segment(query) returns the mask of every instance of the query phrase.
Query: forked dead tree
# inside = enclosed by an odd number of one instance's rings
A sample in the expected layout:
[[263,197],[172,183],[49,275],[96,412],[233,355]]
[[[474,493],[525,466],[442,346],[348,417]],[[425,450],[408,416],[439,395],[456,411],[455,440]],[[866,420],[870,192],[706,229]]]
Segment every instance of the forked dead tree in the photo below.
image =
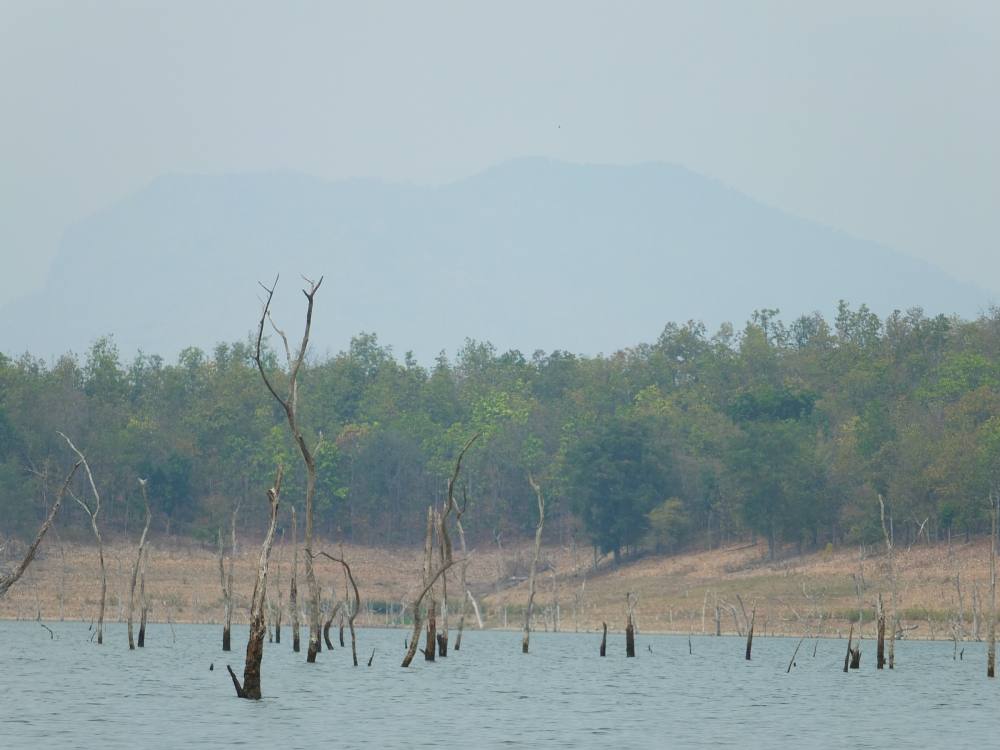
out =
[[98,518],[101,508],[101,499],[95,484],[91,470],[85,457],[65,434],[59,432],[84,467],[94,499],[93,507],[83,501],[70,490],[70,495],[84,510],[90,519],[91,527],[97,541],[99,556],[101,583],[96,639],[98,644],[103,644],[103,624],[105,611],[107,587],[107,580],[102,539],[98,524]]
[[131,576],[127,630],[129,647],[130,651],[135,649],[133,637],[133,626],[135,603],[135,598],[137,579],[140,566],[145,550],[146,541],[151,519],[151,513],[147,490],[147,480],[139,477],[138,481],[140,486],[144,504],[145,514],[144,527],[139,542],[136,559],[133,567]]
[[349,565],[343,557],[334,557],[325,552],[321,551],[320,554],[332,561],[342,565],[354,593],[354,604],[348,610],[348,626],[351,637],[352,649],[353,665],[358,667],[356,639],[356,635],[354,623],[355,618],[360,610],[360,597],[358,588]]
[[266,617],[265,612],[268,563],[276,527],[283,468],[279,465],[273,487],[267,492],[270,512],[268,528],[262,545],[257,568],[257,576],[251,600],[250,617],[250,630],[247,648],[243,682],[241,683],[229,665],[227,669],[232,679],[238,697],[258,700],[262,697],[261,690],[261,664],[266,633]]
[[61,506],[62,501],[69,488],[71,482],[82,461],[77,461],[73,466],[65,481],[58,492],[46,518],[40,527],[38,533],[19,564],[8,574],[0,575],[0,599],[21,578],[33,560],[41,543],[52,524]]
[[[277,281],[269,288],[261,284],[267,294],[259,324],[254,359],[266,387],[284,411],[293,438],[302,456],[306,469],[304,549],[305,553],[305,572],[308,592],[309,642],[306,661],[313,664],[320,649],[320,615],[319,610],[320,590],[314,573],[312,548],[314,528],[313,502],[316,483],[316,467],[313,452],[309,447],[302,432],[298,415],[298,379],[308,348],[315,296],[323,281],[322,276],[318,282],[306,281],[308,288],[303,290],[307,303],[304,330],[300,345],[293,356],[286,335],[271,321],[270,308]],[[283,342],[287,363],[287,393],[283,396],[279,394],[265,369],[262,354],[262,342],[265,324],[268,320]]]
[[[460,647],[461,633],[464,626],[466,587],[466,572],[468,561],[464,531],[461,524],[461,518],[467,507],[467,495],[464,499],[462,509],[458,508],[455,498],[455,488],[461,469],[462,460],[467,451],[481,434],[476,432],[465,444],[457,457],[453,471],[448,481],[446,503],[440,519],[439,540],[440,561],[442,566],[452,559],[452,545],[448,529],[448,517],[454,511],[456,515],[456,523],[459,531],[464,561],[460,569],[461,573],[460,585],[463,607],[456,650]],[[437,637],[439,656],[447,657],[449,639],[448,616],[447,572],[442,577],[442,628]]]
[[530,485],[536,494],[539,518],[536,530],[533,556],[529,572],[529,593],[525,616],[522,641],[522,653],[529,653],[530,630],[535,590],[535,580],[545,516],[545,503],[541,488],[529,471],[528,480]]

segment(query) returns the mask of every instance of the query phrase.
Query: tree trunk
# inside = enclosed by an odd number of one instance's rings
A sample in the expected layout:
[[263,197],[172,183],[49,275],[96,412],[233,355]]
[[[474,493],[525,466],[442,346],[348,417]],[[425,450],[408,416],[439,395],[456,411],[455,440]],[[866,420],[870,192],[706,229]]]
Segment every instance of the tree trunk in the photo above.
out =
[[103,543],[98,524],[98,518],[101,508],[101,500],[89,464],[84,456],[64,433],[59,433],[64,439],[83,465],[87,476],[90,488],[94,497],[94,505],[93,509],[69,490],[72,497],[84,510],[90,518],[92,530],[97,541],[98,546],[101,581],[101,593],[100,597],[96,639],[98,644],[103,644],[103,624],[105,612],[107,585],[106,567],[103,552]]
[[885,662],[885,615],[883,605],[882,595],[879,591],[877,599],[877,610],[876,614],[877,620],[877,670],[883,670]]
[[131,578],[127,629],[129,649],[134,651],[133,628],[135,601],[135,592],[139,568],[144,552],[145,545],[151,519],[151,514],[147,491],[147,480],[139,479],[145,510],[145,521],[138,547],[137,556],[133,568]]
[[0,599],[20,579],[33,560],[41,543],[52,524],[60,508],[63,499],[77,470],[83,462],[79,459],[74,465],[60,489],[46,518],[29,548],[19,564],[10,574],[0,575]]
[[[884,501],[880,493],[878,497],[880,508],[880,518],[887,549],[887,556],[891,589],[891,600],[892,610],[890,620],[891,625],[888,643],[888,666],[890,670],[894,669],[894,648],[896,632],[899,626],[898,609],[898,589],[895,572],[894,559],[894,549],[893,536],[886,526]],[[890,527],[893,522],[890,516]]]
[[848,673],[850,659],[852,654],[852,645],[854,624],[851,623],[848,642],[847,647],[847,654],[846,652],[843,668],[843,672]]
[[313,566],[314,515],[313,506],[316,482],[316,467],[314,458],[300,429],[297,410],[298,400],[298,375],[307,353],[315,295],[323,281],[322,276],[318,282],[307,281],[309,288],[303,292],[308,302],[303,337],[294,359],[285,334],[272,323],[274,329],[282,339],[288,364],[288,393],[284,398],[278,394],[265,371],[262,358],[262,340],[265,321],[270,320],[270,305],[277,282],[270,288],[266,288],[267,296],[259,323],[254,360],[268,390],[284,409],[292,436],[302,456],[306,469],[304,550],[305,554],[305,571],[308,593],[309,643],[307,653],[307,663],[314,663],[320,650],[320,617],[319,608],[320,592]]
[[529,593],[525,616],[522,641],[522,653],[528,654],[529,650],[530,631],[535,591],[535,579],[545,516],[545,501],[539,485],[529,472],[528,479],[529,483],[536,494],[539,518],[536,528],[534,550],[529,573]]
[[634,616],[633,618],[635,604],[637,600],[633,601],[632,594],[626,593],[627,607],[626,630],[626,657],[635,657],[635,641]]
[[[753,605],[748,627],[745,654],[745,660],[751,660],[752,645],[753,639],[755,619],[756,609],[756,604],[754,603]],[[765,631],[766,629],[766,619],[765,621]]]
[[140,566],[140,573],[139,596],[141,612],[140,613],[140,622],[137,641],[138,648],[144,648],[147,617],[149,607],[145,589],[145,572],[146,562],[149,554],[147,549]]
[[223,630],[222,637],[222,651],[231,651],[231,634],[230,629],[232,604],[230,589],[227,583],[225,568],[225,556],[222,532],[220,527],[218,534],[219,562],[220,585],[222,592],[224,604]]
[[270,511],[268,530],[261,548],[258,564],[257,577],[251,601],[250,618],[250,632],[247,648],[243,682],[241,686],[231,667],[227,666],[234,683],[238,697],[257,700],[261,699],[261,667],[266,629],[265,609],[268,562],[276,527],[282,475],[282,469],[279,465],[274,486],[268,492]]
[[289,603],[292,621],[293,647],[294,652],[300,652],[300,638],[299,613],[297,599],[297,581],[298,559],[296,516],[295,505],[291,507],[292,523],[293,565],[293,570],[290,585],[290,594]]
[[602,622],[603,631],[599,654],[602,658],[606,656],[607,627],[606,622]]
[[990,581],[991,585],[990,612],[988,630],[987,677],[995,678],[996,643],[996,554],[998,539],[998,516],[1000,516],[1000,494],[994,490],[990,492],[991,514],[990,567]]

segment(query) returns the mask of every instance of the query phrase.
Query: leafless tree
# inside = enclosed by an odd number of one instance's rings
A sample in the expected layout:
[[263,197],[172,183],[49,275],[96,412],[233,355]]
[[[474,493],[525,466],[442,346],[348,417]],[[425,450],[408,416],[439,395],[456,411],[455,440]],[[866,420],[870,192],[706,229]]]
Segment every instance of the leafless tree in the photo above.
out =
[[146,562],[149,557],[149,547],[147,544],[144,554],[140,559],[139,581],[140,623],[137,642],[138,648],[143,648],[145,644],[145,636],[149,604],[145,586],[145,576]]
[[38,533],[19,564],[8,574],[0,575],[0,597],[4,596],[8,590],[20,579],[33,560],[41,543],[52,524],[61,506],[62,501],[69,488],[71,482],[82,461],[77,461],[73,466],[66,479],[58,492],[46,518],[40,527]]
[[129,649],[134,651],[135,647],[133,637],[133,626],[135,603],[135,594],[137,579],[141,561],[145,552],[145,547],[151,519],[151,513],[147,490],[148,480],[139,478],[139,483],[144,504],[145,514],[144,527],[139,542],[136,559],[133,566],[131,578],[127,628]]
[[360,610],[360,600],[359,591],[350,567],[343,557],[335,557],[321,551],[319,554],[343,566],[345,573],[348,578],[354,593],[354,604],[348,608],[348,625],[351,636],[353,663],[355,667],[358,665],[355,628],[354,623],[355,618]]
[[[452,545],[447,527],[449,515],[454,511],[456,515],[456,523],[459,531],[464,561],[460,569],[461,574],[460,583],[463,606],[459,629],[460,634],[464,625],[466,581],[465,577],[468,561],[464,531],[461,524],[461,519],[467,507],[467,496],[464,496],[463,506],[459,508],[455,499],[455,488],[461,469],[462,458],[481,434],[477,432],[468,440],[459,453],[447,485],[447,499],[440,519],[439,544],[441,565],[444,566],[452,557]],[[442,577],[442,629],[437,638],[439,655],[443,657],[447,656],[449,638],[448,619],[447,572]],[[459,636],[456,651],[460,645],[460,635]]]
[[998,540],[998,516],[1000,516],[1000,494],[994,490],[989,495],[991,510],[990,567],[990,613],[988,625],[987,677],[991,678],[995,677],[996,646],[996,555]]
[[98,645],[103,643],[103,624],[105,611],[107,587],[107,580],[102,539],[98,524],[98,518],[101,508],[101,498],[95,484],[91,470],[85,457],[65,434],[59,432],[84,467],[94,499],[94,506],[90,506],[69,490],[71,496],[84,510],[90,519],[92,530],[98,543],[101,583],[101,589],[96,637]]
[[890,630],[887,661],[890,670],[894,669],[894,645],[897,631],[899,627],[898,608],[898,590],[894,559],[894,546],[892,537],[886,525],[884,500],[880,493],[878,497],[880,508],[880,519],[887,550],[887,560],[889,580],[891,587],[891,605],[892,609],[890,621]]
[[297,543],[297,531],[296,510],[294,504],[291,509],[292,525],[293,563],[290,585],[289,604],[292,623],[293,645],[293,652],[300,652],[300,640],[299,613],[297,597],[298,546]]
[[261,666],[266,628],[265,604],[268,563],[276,527],[283,469],[279,465],[273,487],[267,492],[270,512],[268,528],[262,545],[258,563],[256,580],[251,600],[250,617],[250,630],[246,654],[244,674],[242,685],[231,667],[226,665],[239,698],[261,699]]
[[237,552],[236,523],[241,501],[234,504],[231,516],[231,545],[227,572],[225,564],[224,545],[221,527],[218,534],[220,580],[224,602],[224,622],[222,651],[231,651],[231,626],[233,609],[234,575],[234,562]]
[[529,593],[525,616],[522,641],[522,653],[529,653],[530,630],[535,590],[535,580],[545,516],[545,501],[540,487],[529,472],[528,481],[536,495],[539,515],[538,523],[536,528],[534,550],[532,561],[529,572]]
[[[304,535],[305,571],[308,590],[309,642],[306,661],[313,664],[320,649],[320,615],[319,610],[320,590],[314,573],[312,548],[314,528],[313,502],[316,483],[316,467],[313,452],[309,447],[302,432],[298,416],[298,379],[308,348],[315,296],[323,281],[322,276],[318,282],[306,281],[308,288],[303,290],[307,303],[304,330],[300,345],[293,356],[286,335],[271,321],[270,308],[277,281],[269,288],[262,285],[267,295],[259,323],[254,359],[266,387],[284,410],[293,438],[302,456],[307,472],[305,495],[305,531]],[[283,342],[288,370],[287,378],[288,384],[286,396],[280,395],[266,372],[262,356],[262,342],[265,324],[268,320]]]

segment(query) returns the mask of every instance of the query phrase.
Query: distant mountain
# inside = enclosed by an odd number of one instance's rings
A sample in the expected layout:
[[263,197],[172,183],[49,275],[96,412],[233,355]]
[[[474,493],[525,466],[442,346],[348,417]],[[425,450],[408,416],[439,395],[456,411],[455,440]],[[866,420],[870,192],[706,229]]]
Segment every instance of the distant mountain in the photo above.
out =
[[926,263],[768,207],[715,181],[672,165],[600,166],[522,158],[444,187],[429,188],[361,180],[330,182],[295,174],[272,173],[231,176],[168,175],[67,232],[44,289],[0,310],[0,351],[50,356],[68,350],[83,352],[97,336],[112,332],[125,355],[140,349],[172,357],[183,347],[245,338],[259,316],[258,280],[270,282],[280,272],[277,315],[290,332],[301,328],[300,274],[327,279],[317,299],[313,341],[318,352],[340,350],[360,331],[374,332],[400,354],[411,349],[426,363],[442,348],[454,352],[466,337],[491,341],[500,349],[561,349],[593,354],[655,339],[667,321],[703,320],[712,329],[725,320],[740,326],[757,307],[780,308],[785,319],[816,310],[831,314],[838,299],[867,304],[881,314],[918,305],[930,313],[978,314],[992,299],[985,290],[957,281]]

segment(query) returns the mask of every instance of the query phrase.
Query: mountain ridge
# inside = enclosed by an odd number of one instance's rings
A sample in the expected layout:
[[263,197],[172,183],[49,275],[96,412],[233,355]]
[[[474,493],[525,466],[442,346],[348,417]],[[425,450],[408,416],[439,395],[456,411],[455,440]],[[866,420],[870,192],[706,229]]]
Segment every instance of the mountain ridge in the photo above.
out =
[[[703,320],[711,329],[726,321],[739,325],[758,307],[780,308],[787,319],[818,310],[830,316],[838,299],[867,304],[881,314],[920,305],[929,312],[973,316],[993,302],[992,293],[952,278],[930,264],[761,203],[720,182],[673,164],[587,165],[526,156],[453,182],[429,187],[364,178],[332,181],[287,170],[221,175],[174,174],[159,176],[141,189],[73,226],[65,235],[42,291],[5,305],[0,315],[0,351],[52,356],[68,350],[84,351],[95,338],[111,333],[125,353],[141,349],[171,356],[189,344],[204,348],[245,337],[259,315],[257,281],[325,274],[327,281],[317,300],[314,340],[318,350],[340,350],[360,331],[374,332],[398,351],[412,350],[426,363],[440,350],[455,351],[466,338],[491,341],[501,349],[560,349],[595,355],[654,339],[668,321]],[[288,281],[282,281],[277,298],[280,317],[289,327],[302,316]]]

